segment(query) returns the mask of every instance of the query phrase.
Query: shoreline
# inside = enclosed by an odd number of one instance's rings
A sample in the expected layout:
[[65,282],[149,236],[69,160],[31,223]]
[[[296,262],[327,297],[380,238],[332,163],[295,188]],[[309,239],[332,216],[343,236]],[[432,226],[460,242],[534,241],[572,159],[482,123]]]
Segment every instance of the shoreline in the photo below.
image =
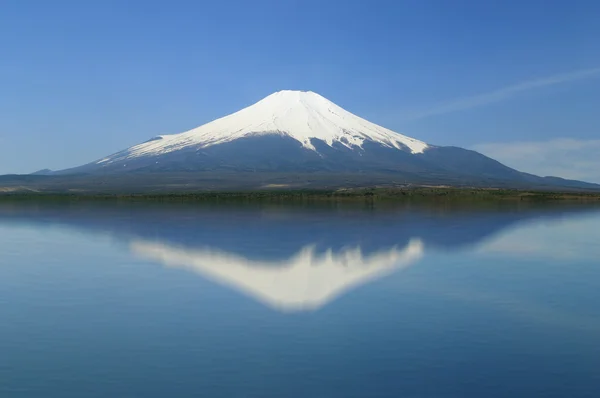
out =
[[517,201],[534,202],[559,201],[600,203],[600,193],[526,190],[471,188],[446,188],[421,187],[417,188],[361,188],[330,190],[271,190],[233,191],[209,191],[169,192],[151,193],[147,192],[131,193],[57,192],[0,192],[0,201],[43,200],[73,201],[88,200],[199,201],[299,201],[364,201],[419,202],[423,201],[444,202]]

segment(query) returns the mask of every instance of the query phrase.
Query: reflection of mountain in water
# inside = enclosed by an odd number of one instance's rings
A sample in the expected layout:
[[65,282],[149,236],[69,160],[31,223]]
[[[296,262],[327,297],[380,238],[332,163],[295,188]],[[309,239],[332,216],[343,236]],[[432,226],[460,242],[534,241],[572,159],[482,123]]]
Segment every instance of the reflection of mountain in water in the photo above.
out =
[[307,246],[287,260],[266,262],[254,261],[237,255],[208,248],[195,250],[142,241],[135,241],[130,245],[133,252],[146,258],[156,260],[166,265],[188,269],[214,281],[241,291],[271,307],[284,311],[290,311],[316,309],[331,301],[343,292],[355,286],[389,274],[394,271],[406,267],[423,255],[423,247],[421,241],[413,240],[403,249],[393,248],[363,256],[360,248],[346,249],[336,253],[330,251],[320,254],[316,253],[314,247]]
[[237,254],[244,257],[259,260],[287,259],[308,245],[314,245],[317,252],[331,249],[337,252],[345,247],[359,247],[366,253],[389,249],[394,246],[405,246],[413,238],[419,238],[428,249],[458,249],[475,245],[501,231],[526,221],[542,218],[556,219],[587,210],[584,206],[571,207],[563,206],[520,210],[515,206],[483,211],[459,211],[427,207],[402,207],[380,210],[351,207],[345,208],[293,206],[238,206],[176,205],[166,204],[150,205],[143,203],[98,204],[88,203],[65,205],[9,205],[0,203],[0,222],[10,222],[61,225],[91,232],[108,233],[122,240],[143,239],[189,248],[208,247]]
[[501,231],[526,221],[542,218],[553,219],[588,210],[582,206],[520,210],[516,207],[482,211],[452,211],[438,208],[404,207],[381,210],[360,208],[256,206],[249,207],[128,203],[99,204],[86,203],[77,205],[0,205],[0,223],[13,222],[40,225],[62,225],[89,232],[108,233],[121,242],[127,242],[135,253],[167,265],[188,269],[216,282],[238,289],[270,306],[284,310],[316,309],[348,289],[413,264],[423,255],[424,250],[457,249],[475,245]]

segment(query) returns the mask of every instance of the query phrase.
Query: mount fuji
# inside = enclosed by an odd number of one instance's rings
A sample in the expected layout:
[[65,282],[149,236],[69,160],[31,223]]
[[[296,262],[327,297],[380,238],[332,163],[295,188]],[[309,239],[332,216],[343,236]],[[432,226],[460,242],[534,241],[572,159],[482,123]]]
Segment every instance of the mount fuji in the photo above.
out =
[[599,188],[594,185],[552,177],[539,177],[512,169],[477,152],[456,147],[432,145],[382,127],[353,114],[314,92],[285,90],[277,92],[239,111],[180,134],[162,135],[85,165],[50,173],[54,175],[94,175],[175,173],[188,172],[219,173],[227,172],[276,173],[280,176],[302,173],[341,175],[379,176],[379,180],[401,181],[411,183],[432,183],[450,185],[535,187],[553,186]]

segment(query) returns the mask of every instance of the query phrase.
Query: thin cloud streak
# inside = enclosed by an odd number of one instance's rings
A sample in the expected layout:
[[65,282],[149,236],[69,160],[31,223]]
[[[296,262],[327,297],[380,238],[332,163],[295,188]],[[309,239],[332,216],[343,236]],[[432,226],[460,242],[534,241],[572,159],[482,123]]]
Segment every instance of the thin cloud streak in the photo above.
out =
[[595,68],[591,69],[581,70],[528,81],[506,87],[490,92],[468,97],[460,98],[441,104],[430,109],[408,115],[407,119],[411,120],[423,118],[431,116],[465,110],[504,100],[514,96],[522,92],[530,90],[584,79],[594,78],[600,76],[600,68]]

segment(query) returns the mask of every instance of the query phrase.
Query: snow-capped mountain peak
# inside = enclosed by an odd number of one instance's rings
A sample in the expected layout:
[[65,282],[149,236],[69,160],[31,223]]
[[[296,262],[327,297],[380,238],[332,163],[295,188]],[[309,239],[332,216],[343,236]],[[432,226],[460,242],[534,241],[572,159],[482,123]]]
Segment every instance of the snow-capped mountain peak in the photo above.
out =
[[[317,151],[311,140],[318,139],[331,146],[337,143],[352,149],[361,147],[365,141],[375,142],[386,147],[400,149],[407,148],[412,154],[421,153],[429,147],[426,143],[394,132],[363,119],[345,110],[318,94],[310,91],[300,91],[284,90],[272,94],[254,104],[239,111],[180,134],[159,136],[149,141],[132,147],[120,154],[119,159],[165,154],[189,147],[205,148],[247,137],[274,134],[290,137],[300,142],[305,149]],[[114,158],[108,157],[96,163],[112,162]]]
[[[452,185],[457,183],[478,186],[506,186],[511,183],[513,187],[550,186],[577,187],[597,189],[594,185],[554,178],[543,178],[520,172],[474,151],[452,146],[434,146],[374,124],[347,111],[318,94],[308,91],[293,91],[288,90],[274,93],[239,111],[183,133],[171,135],[163,135],[113,154],[100,160],[72,168],[48,173],[57,175],[88,174],[164,173],[177,182],[169,186],[175,189],[189,189],[193,186],[203,189],[227,186],[250,189],[272,187],[264,181],[275,177],[277,187],[308,187],[314,184],[324,187],[345,187],[358,181],[372,187],[376,181],[402,185],[410,183]],[[195,182],[174,174],[191,172],[204,173],[193,177]],[[320,173],[316,181],[307,174]],[[233,180],[223,185],[223,178]]]

